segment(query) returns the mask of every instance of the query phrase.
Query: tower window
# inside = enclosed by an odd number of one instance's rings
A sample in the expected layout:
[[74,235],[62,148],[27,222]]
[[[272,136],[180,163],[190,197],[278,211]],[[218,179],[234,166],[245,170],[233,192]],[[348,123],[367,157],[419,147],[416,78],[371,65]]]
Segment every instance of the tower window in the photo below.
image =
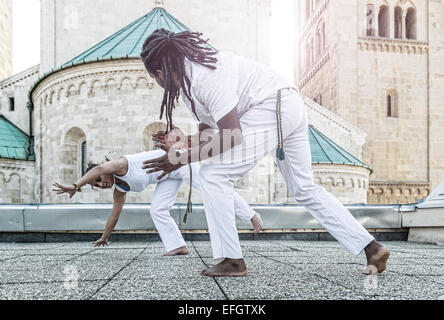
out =
[[315,102],[320,105],[322,105],[322,94],[318,94],[314,99],[314,103]]
[[406,38],[408,39],[412,39],[416,40],[417,39],[417,35],[416,16],[416,11],[414,8],[410,8],[407,10],[406,19]]
[[306,19],[307,21],[310,16],[311,12],[311,0],[306,0],[305,3],[305,5]]
[[9,100],[9,111],[13,111],[11,112],[15,111],[15,99],[14,97],[10,97]]
[[374,5],[372,4],[368,4],[367,7],[367,36],[375,36],[375,14]]
[[387,98],[387,117],[398,117],[398,95],[396,91],[397,90],[392,90],[388,93]]
[[389,37],[389,11],[387,6],[381,6],[378,18],[379,36],[380,37]]
[[402,25],[402,8],[400,7],[396,7],[395,10],[395,38],[400,39],[402,39],[402,32],[403,34]]
[[387,115],[388,117],[392,117],[392,98],[389,94],[387,97]]

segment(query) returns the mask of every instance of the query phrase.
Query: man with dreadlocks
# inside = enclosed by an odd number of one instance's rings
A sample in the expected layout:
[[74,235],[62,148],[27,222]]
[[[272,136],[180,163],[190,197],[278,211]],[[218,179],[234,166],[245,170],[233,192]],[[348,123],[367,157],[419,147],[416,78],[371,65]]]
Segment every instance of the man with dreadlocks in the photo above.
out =
[[[186,105],[199,123],[199,133],[192,140],[191,148],[183,151],[171,150],[165,145],[161,147],[168,153],[160,158],[145,161],[143,167],[148,173],[162,171],[161,177],[186,164],[204,160],[200,172],[203,198],[214,258],[225,258],[222,262],[200,273],[206,276],[242,276],[247,274],[236,228],[233,195],[233,181],[241,177],[254,167],[260,159],[274,150],[276,151],[276,162],[293,196],[343,245],[352,253],[357,255],[364,250],[367,257],[367,267],[364,273],[368,274],[385,271],[389,251],[375,240],[353,217],[343,205],[323,188],[314,184],[308,135],[308,122],[306,108],[298,90],[267,67],[256,62],[227,52],[216,52],[201,38],[201,34],[187,31],[176,34],[160,28],[147,38],[143,46],[141,57],[148,72],[164,90],[164,97],[161,107],[161,118],[165,113],[168,122],[167,131],[154,135],[154,140],[164,142],[166,133],[173,128],[172,112],[180,95]],[[207,129],[219,130],[208,138]],[[218,155],[223,161],[215,160]]]

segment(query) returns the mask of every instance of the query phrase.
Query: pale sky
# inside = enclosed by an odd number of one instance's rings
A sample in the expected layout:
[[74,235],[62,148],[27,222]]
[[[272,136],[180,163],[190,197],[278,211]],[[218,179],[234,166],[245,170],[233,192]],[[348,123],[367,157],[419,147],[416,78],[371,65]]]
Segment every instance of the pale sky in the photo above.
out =
[[15,74],[35,65],[40,63],[40,0],[13,0],[13,73]]
[[[37,64],[40,62],[40,0],[13,0],[13,74],[17,73]],[[295,36],[293,18],[293,0],[272,0],[272,26],[271,33],[272,37],[271,42],[271,67],[289,80],[293,81],[293,69],[294,47]]]

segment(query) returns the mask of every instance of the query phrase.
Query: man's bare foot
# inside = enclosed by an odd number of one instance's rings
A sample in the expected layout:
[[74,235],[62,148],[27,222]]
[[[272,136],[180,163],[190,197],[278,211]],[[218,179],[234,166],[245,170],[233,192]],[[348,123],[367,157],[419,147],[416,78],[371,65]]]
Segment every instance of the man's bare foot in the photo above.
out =
[[188,255],[190,251],[189,250],[186,246],[184,246],[179,248],[178,248],[169,252],[164,254],[164,256],[171,256],[184,255]]
[[363,273],[369,275],[378,273],[382,273],[386,268],[388,258],[389,258],[390,254],[389,250],[380,244],[375,241],[373,241],[365,248],[365,252],[367,257],[367,266]]
[[262,231],[263,229],[263,222],[259,213],[256,213],[253,217],[252,219],[251,217],[251,222],[253,226],[254,234],[256,235]]
[[202,271],[200,275],[211,277],[237,277],[246,276],[248,272],[245,264],[243,259],[229,259],[227,258],[220,263],[212,267]]

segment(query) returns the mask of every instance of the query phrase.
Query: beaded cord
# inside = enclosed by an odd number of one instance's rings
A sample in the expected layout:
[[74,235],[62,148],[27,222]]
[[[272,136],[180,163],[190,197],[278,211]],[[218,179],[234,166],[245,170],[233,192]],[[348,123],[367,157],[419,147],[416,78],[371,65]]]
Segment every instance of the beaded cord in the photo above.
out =
[[[187,207],[185,215],[183,221],[184,224],[187,224],[188,216],[188,215],[192,213],[192,203],[191,199],[192,193],[192,183],[193,175],[192,168],[191,164],[188,164],[189,168],[190,178],[190,183],[189,188],[190,186],[188,197]],[[190,151],[191,147],[191,136],[188,136],[187,150]]]
[[190,176],[190,183],[189,190],[187,207],[185,215],[183,221],[184,224],[187,224],[188,216],[188,215],[192,213],[192,203],[191,199],[192,193],[192,168],[191,164],[188,164],[189,168]]
[[285,160],[284,143],[283,133],[282,124],[282,114],[281,110],[282,92],[283,89],[279,89],[281,90],[278,90],[277,99],[277,106],[276,110],[277,116],[277,120],[278,140],[278,145],[276,153],[277,160],[278,159],[282,161]]

